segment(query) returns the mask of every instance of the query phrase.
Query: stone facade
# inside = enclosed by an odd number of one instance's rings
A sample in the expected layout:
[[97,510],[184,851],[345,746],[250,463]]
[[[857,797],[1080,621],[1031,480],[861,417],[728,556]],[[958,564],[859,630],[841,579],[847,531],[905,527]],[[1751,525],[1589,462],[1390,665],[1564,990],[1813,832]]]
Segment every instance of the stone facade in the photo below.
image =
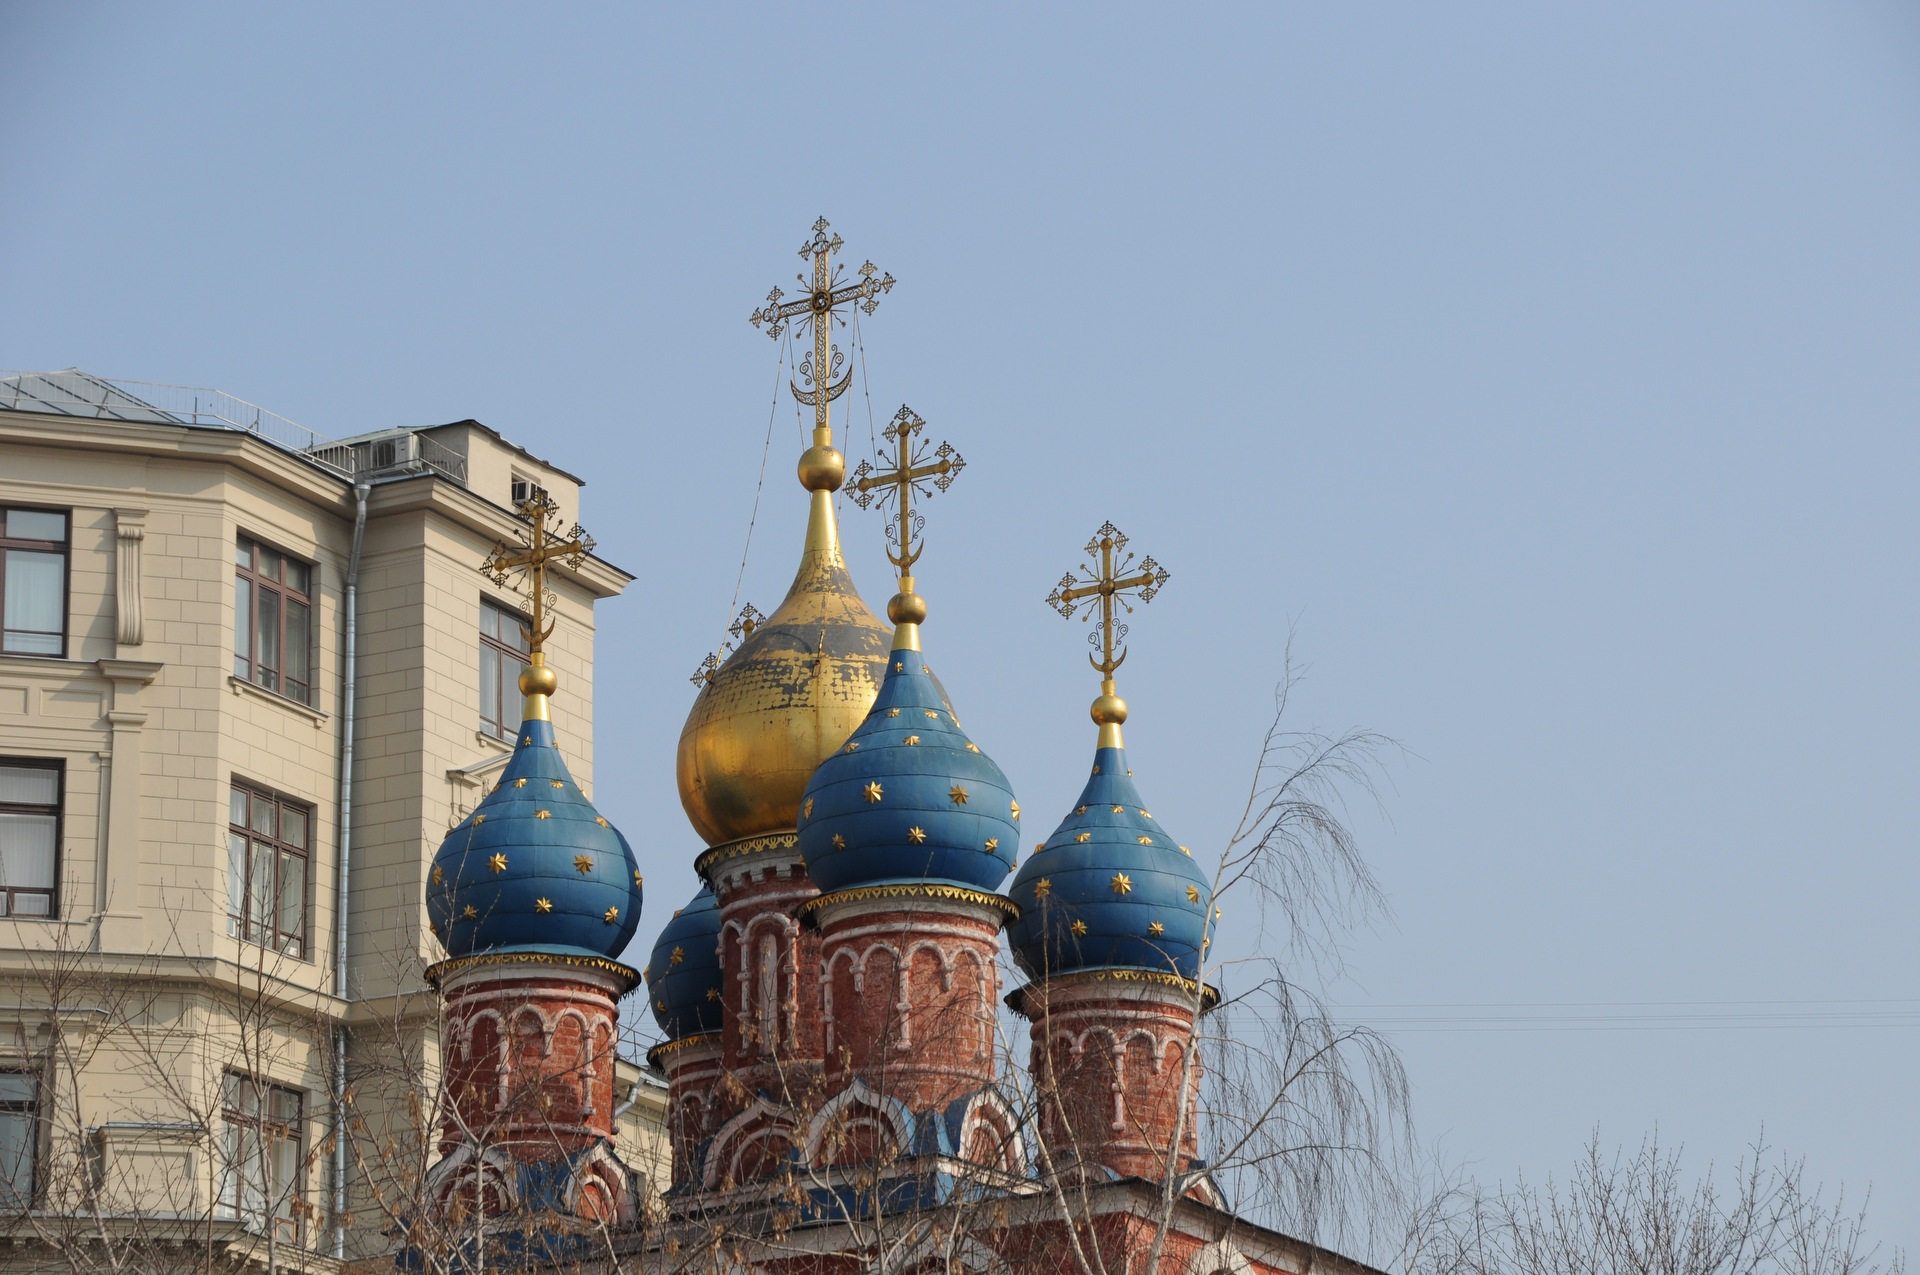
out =
[[[437,1078],[439,1006],[422,973],[440,954],[421,909],[431,848],[476,804],[509,754],[508,743],[482,727],[478,636],[483,599],[520,609],[474,567],[511,526],[512,481],[538,483],[574,516],[580,482],[471,422],[422,432],[460,465],[359,468],[368,488],[358,583],[354,760],[344,936],[340,892],[345,597],[355,518],[355,485],[335,468],[237,429],[0,410],[0,505],[68,514],[61,652],[0,655],[0,764],[52,765],[59,771],[57,885],[47,917],[0,917],[0,1069],[31,1078],[41,1127],[29,1173],[40,1202],[57,1212],[85,1188],[134,1205],[215,1219],[248,1209],[222,1205],[225,1112],[238,1074],[278,1104],[300,1162],[291,1172],[282,1261],[331,1246],[330,1167],[322,1148],[335,1118],[332,1040],[343,1026],[359,1114],[373,1133],[406,1126],[402,1089]],[[302,701],[235,672],[236,549],[244,537],[309,568],[311,693]],[[621,592],[630,577],[598,558],[552,577],[561,616],[547,655],[564,680],[552,710],[581,786],[592,786],[593,604]],[[254,898],[231,928],[229,828],[236,784],[302,827],[277,896],[273,942],[247,941]],[[632,1092],[621,1130],[622,1156],[665,1181],[664,1092],[609,1054],[592,1099],[602,1117]],[[413,1050],[404,1079],[372,1066],[377,1052]],[[190,1138],[180,1129],[204,1118],[208,1133]]]

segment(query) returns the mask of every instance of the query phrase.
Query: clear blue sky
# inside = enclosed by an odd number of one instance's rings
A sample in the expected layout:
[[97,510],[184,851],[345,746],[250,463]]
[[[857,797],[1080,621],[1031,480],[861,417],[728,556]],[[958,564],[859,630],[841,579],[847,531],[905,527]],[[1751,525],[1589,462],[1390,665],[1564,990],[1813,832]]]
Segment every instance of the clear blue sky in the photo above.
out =
[[[1917,406],[1920,402],[1920,18],[1910,6],[1868,3],[1008,8],[173,7],[0,4],[0,363],[223,387],[331,435],[475,416],[589,477],[587,521],[637,585],[601,614],[598,797],[647,860],[649,937],[694,883],[671,763],[696,661],[718,642],[753,501],[776,349],[744,322],[819,214],[901,282],[866,329],[875,412],[909,401],[971,464],[928,512],[929,651],[977,740],[1005,767],[1040,830],[1072,801],[1092,743],[1082,637],[1040,604],[1094,526],[1111,517],[1175,574],[1133,627],[1131,757],[1160,820],[1196,846],[1224,835],[1257,741],[1290,622],[1310,670],[1300,720],[1387,730],[1415,751],[1365,835],[1397,919],[1352,941],[1349,1005],[1916,998]],[[1729,1160],[1760,1127],[1826,1180],[1875,1185],[1879,1234],[1920,1248],[1920,1026],[1554,1031],[1402,1031],[1424,1131],[1487,1177],[1562,1169],[1590,1128],[1627,1143],[1655,1124],[1699,1159]],[[802,518],[792,406],[781,404],[745,595],[770,610],[790,576]],[[847,516],[856,576],[876,605],[889,592],[875,521]],[[866,403],[854,398],[853,457],[864,451]]]

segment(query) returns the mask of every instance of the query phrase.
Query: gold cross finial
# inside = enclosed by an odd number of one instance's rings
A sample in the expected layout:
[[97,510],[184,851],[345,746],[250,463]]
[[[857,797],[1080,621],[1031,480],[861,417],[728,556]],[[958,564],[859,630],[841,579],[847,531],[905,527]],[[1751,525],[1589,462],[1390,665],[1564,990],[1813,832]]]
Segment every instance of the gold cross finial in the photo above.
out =
[[1128,716],[1126,702],[1117,695],[1113,674],[1128,655],[1124,643],[1129,628],[1116,620],[1115,605],[1131,615],[1132,608],[1127,595],[1136,595],[1142,604],[1150,602],[1170,576],[1150,555],[1135,564],[1134,554],[1126,551],[1128,538],[1108,521],[1097,531],[1084,550],[1099,566],[1080,565],[1080,577],[1068,572],[1045,601],[1070,620],[1083,602],[1088,603],[1084,620],[1098,620],[1088,641],[1099,649],[1099,656],[1089,655],[1091,665],[1102,674],[1102,693],[1092,705],[1092,717],[1100,726],[1099,747],[1121,747],[1120,726]]
[[806,294],[792,300],[783,300],[784,294],[778,286],[769,292],[766,304],[752,313],[749,321],[758,329],[764,325],[770,337],[777,339],[790,323],[812,336],[812,349],[800,365],[800,375],[810,383],[806,390],[791,382],[792,393],[802,403],[815,408],[814,446],[824,448],[831,445],[828,403],[842,395],[850,384],[852,370],[835,380],[846,358],[831,342],[830,328],[834,322],[845,323],[835,311],[855,303],[870,316],[877,308],[881,295],[889,291],[895,282],[891,274],[877,274],[877,269],[869,260],[859,268],[857,281],[846,280],[842,268],[831,259],[845,244],[823,217],[814,222],[812,237],[800,247],[799,256],[812,262],[811,280],[804,274],[796,276]]
[[913,509],[913,495],[931,496],[927,484],[942,492],[949,488],[965,465],[963,457],[944,440],[933,450],[917,437],[926,423],[904,404],[884,433],[893,443],[893,455],[879,458],[891,468],[879,469],[862,460],[846,487],[855,502],[863,508],[895,502],[895,520],[888,526],[888,558],[900,571],[899,592],[888,604],[888,616],[898,627],[894,649],[918,650],[918,629],[926,614],[925,601],[915,593],[912,569],[924,546],[916,542],[925,518]]
[[557,559],[578,570],[596,543],[577,522],[563,532],[557,502],[537,487],[532,496],[514,507],[526,527],[513,545],[498,541],[479,569],[498,586],[504,587],[517,575],[516,589],[524,586],[530,598],[531,621],[523,627],[528,642],[530,665],[520,676],[519,686],[526,699],[526,719],[548,720],[548,700],[557,685],[557,677],[544,661],[544,643],[553,632],[556,621],[548,615],[558,598],[547,588],[547,565]]
[[726,643],[716,652],[711,653],[703,660],[689,680],[703,689],[712,679],[726,659],[730,656],[739,642],[743,642],[767,618],[749,602],[742,609],[728,631],[735,641]]

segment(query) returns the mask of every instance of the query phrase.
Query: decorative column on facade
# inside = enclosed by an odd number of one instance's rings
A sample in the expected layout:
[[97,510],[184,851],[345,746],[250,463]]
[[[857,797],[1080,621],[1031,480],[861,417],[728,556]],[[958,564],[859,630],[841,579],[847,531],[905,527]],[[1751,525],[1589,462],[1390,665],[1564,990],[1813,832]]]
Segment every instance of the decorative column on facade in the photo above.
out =
[[116,509],[116,639],[120,647],[141,646],[144,635],[144,613],[142,597],[142,548],[147,510]]
[[110,706],[106,716],[111,736],[107,764],[107,814],[97,864],[100,880],[94,942],[100,951],[145,954],[147,947],[145,917],[138,894],[142,839],[143,730],[149,715],[141,705],[142,690],[153,682],[165,665],[148,661],[101,659],[95,664],[111,686]]
[[1089,602],[1102,691],[1090,710],[1099,731],[1091,773],[1075,807],[1018,873],[1010,892],[1022,912],[1009,933],[1015,960],[1031,980],[1012,1002],[1032,1023],[1031,1063],[1041,1106],[1041,1153],[1053,1168],[1095,1164],[1121,1176],[1160,1180],[1190,1171],[1197,1159],[1195,1120],[1201,1070],[1195,1037],[1199,1016],[1218,999],[1199,979],[1214,920],[1211,885],[1187,851],[1156,822],[1134,784],[1120,729],[1129,714],[1112,676],[1127,656],[1115,609],[1130,610],[1129,597],[1149,602],[1169,577],[1150,557],[1136,564],[1123,535],[1109,523],[1086,546],[1094,562],[1064,579],[1047,601],[1068,618]]
[[529,665],[519,677],[526,704],[515,747],[491,793],[446,836],[431,865],[426,902],[431,927],[448,954],[427,975],[443,995],[442,1067],[446,1096],[439,1149],[428,1183],[452,1214],[478,1209],[501,1242],[522,1242],[531,1225],[551,1244],[565,1240],[568,1217],[593,1224],[630,1222],[636,1217],[635,1176],[613,1153],[614,1070],[620,997],[639,983],[639,974],[617,960],[637,928],[643,885],[631,849],[574,781],[556,744],[549,703],[559,680],[545,662],[543,646],[552,631],[545,574],[554,559],[579,566],[593,545],[577,525],[562,535],[551,500],[541,494],[519,506],[527,544],[497,547],[482,569],[499,584],[521,572],[530,602]]

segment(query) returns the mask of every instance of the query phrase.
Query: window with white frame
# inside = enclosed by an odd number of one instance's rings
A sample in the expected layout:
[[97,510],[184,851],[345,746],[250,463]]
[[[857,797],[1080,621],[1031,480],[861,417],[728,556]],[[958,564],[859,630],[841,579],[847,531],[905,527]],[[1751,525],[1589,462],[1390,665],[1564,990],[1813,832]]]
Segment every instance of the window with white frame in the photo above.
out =
[[0,759],[0,915],[12,918],[51,918],[55,916],[62,806],[63,768],[61,762],[23,759]]
[[69,519],[68,511],[24,508],[0,508],[0,598],[4,598],[0,629],[0,650],[6,653],[60,657],[65,655],[66,640]]

